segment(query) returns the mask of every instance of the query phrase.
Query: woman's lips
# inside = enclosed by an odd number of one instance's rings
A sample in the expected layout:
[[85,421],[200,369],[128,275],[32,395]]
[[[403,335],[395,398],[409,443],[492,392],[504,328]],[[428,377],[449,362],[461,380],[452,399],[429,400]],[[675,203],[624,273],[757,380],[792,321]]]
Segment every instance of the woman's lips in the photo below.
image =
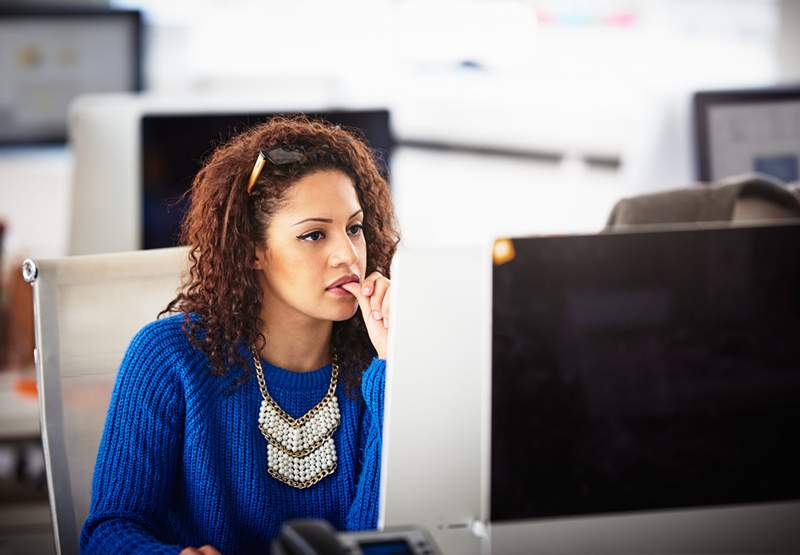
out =
[[343,276],[328,286],[327,288],[340,287],[349,283],[357,283],[360,281],[359,277],[355,274],[351,274],[349,275]]
[[350,296],[356,298],[348,291],[341,286],[337,286],[326,289],[326,291],[334,295],[339,296]]

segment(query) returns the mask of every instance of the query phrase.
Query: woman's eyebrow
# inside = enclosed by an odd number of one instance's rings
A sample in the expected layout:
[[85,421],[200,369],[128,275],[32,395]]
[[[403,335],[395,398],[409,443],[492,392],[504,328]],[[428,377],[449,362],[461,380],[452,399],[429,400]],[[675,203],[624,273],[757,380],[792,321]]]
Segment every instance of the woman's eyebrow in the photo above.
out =
[[[324,218],[308,218],[291,225],[296,226],[306,222],[312,221],[326,223],[332,223],[333,221],[332,219]],[[358,214],[362,212],[362,209],[359,209],[351,215],[348,219],[349,220],[356,216]]]

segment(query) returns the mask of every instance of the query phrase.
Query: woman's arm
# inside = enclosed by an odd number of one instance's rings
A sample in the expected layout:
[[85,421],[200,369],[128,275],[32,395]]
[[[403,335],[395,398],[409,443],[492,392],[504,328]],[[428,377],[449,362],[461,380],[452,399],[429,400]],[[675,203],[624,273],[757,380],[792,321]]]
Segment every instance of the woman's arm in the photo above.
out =
[[379,502],[381,457],[386,360],[375,357],[362,375],[361,389],[366,408],[361,427],[359,451],[361,455],[360,473],[357,479],[356,494],[346,519],[346,529],[351,530],[373,529],[377,526]]
[[181,359],[181,354],[161,339],[151,324],[142,329],[132,341],[121,364],[110,403],[93,477],[91,508],[81,532],[81,553],[178,553],[182,547],[170,543],[166,509],[173,487],[183,440],[183,398],[174,369],[175,363]]
[[365,402],[367,414],[372,418],[371,429],[380,436],[382,432],[386,368],[386,359],[374,357],[369,367],[362,374],[361,390],[363,398]]

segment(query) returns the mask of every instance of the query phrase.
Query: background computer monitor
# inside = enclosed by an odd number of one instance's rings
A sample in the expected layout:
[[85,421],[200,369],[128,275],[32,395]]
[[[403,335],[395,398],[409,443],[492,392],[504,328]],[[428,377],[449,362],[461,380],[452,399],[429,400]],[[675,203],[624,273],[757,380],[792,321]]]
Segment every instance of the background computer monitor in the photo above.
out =
[[86,8],[0,7],[0,138],[0,144],[64,142],[67,134],[67,114],[70,103],[80,94],[91,93],[138,91],[142,88],[141,19],[139,11]]
[[69,127],[74,159],[70,231],[68,254],[74,255],[137,250],[146,247],[173,245],[179,220],[183,207],[174,203],[191,182],[192,174],[214,146],[248,124],[278,113],[320,114],[333,122],[362,128],[369,142],[384,154],[388,164],[392,146],[388,111],[369,107],[345,111],[327,108],[325,103],[311,99],[290,104],[249,97],[179,96],[158,96],[127,94],[104,95],[86,95],[75,102],[70,112]]
[[787,182],[800,181],[800,87],[781,87],[777,88],[697,92],[693,99],[697,176],[702,181],[714,181],[735,175],[750,172],[760,172]]
[[[204,159],[210,155],[214,147],[236,133],[274,117],[275,112],[213,114],[206,113],[182,114],[145,114],[141,121],[142,228],[141,247],[145,249],[176,246],[180,223],[187,207],[188,197],[184,196]],[[389,112],[385,110],[346,111],[345,110],[308,113],[309,117],[322,119],[353,130],[364,138],[377,154],[383,174],[387,179],[393,143],[389,125]]]
[[[800,425],[800,257],[787,256],[786,245],[800,244],[800,223],[793,225],[738,228],[696,229],[513,240],[515,258],[493,269],[490,521],[495,525],[527,521],[530,541],[546,537],[546,523],[595,518],[606,514],[619,527],[616,534],[579,545],[579,525],[573,526],[574,544],[597,552],[792,552],[800,548],[800,473],[800,446],[795,438]],[[621,516],[640,514],[641,528],[625,527]]]

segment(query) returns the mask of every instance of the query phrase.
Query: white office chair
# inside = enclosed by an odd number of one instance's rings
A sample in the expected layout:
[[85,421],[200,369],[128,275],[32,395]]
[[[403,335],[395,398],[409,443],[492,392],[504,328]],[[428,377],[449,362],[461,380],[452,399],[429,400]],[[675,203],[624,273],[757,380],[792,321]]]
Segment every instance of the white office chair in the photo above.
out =
[[89,508],[92,477],[101,434],[116,374],[126,347],[139,328],[153,320],[175,295],[187,263],[187,248],[174,248],[126,253],[72,257],[38,261],[26,260],[23,266],[24,278],[33,285],[36,347],[36,364],[43,446],[57,554],[65,555],[79,552],[79,532]]

